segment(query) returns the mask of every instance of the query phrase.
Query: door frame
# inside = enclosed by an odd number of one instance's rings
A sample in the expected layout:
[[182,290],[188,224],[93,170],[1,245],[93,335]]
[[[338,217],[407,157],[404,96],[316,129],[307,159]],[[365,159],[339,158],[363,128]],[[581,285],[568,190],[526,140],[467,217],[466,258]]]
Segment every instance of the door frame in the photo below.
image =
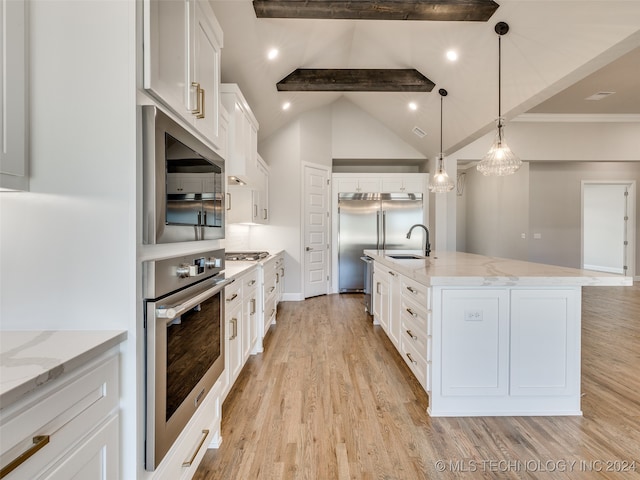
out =
[[326,171],[329,182],[327,190],[327,210],[329,214],[327,224],[327,240],[329,245],[327,253],[327,273],[329,278],[326,282],[327,295],[332,293],[331,287],[332,269],[332,263],[331,261],[333,249],[333,245],[330,239],[332,236],[332,214],[331,210],[332,174],[332,167],[325,165],[306,161],[302,161],[300,177],[301,185],[301,199],[302,203],[300,211],[300,271],[302,299],[306,299],[306,279],[305,274],[306,266],[305,243],[305,232],[306,218],[305,214],[306,196],[306,168],[309,167]]
[[584,221],[585,185],[627,185],[629,194],[627,200],[627,214],[628,218],[627,223],[627,253],[626,257],[627,273],[633,280],[638,280],[636,269],[636,187],[636,180],[581,180],[581,221],[580,268],[583,268],[584,262],[584,227],[585,219]]

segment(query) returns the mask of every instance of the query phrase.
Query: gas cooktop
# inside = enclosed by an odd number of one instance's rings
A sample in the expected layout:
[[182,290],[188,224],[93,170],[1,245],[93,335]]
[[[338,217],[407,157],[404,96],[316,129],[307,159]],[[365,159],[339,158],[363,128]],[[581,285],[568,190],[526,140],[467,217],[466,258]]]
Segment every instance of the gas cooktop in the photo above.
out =
[[269,252],[263,251],[249,251],[245,252],[225,252],[225,260],[230,261],[257,261],[265,258],[269,256]]

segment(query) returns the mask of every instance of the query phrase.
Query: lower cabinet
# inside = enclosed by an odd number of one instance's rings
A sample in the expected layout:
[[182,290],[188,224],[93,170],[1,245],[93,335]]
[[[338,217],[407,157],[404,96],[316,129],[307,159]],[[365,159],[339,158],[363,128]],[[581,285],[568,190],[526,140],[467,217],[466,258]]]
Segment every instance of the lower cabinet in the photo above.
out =
[[33,392],[23,400],[0,410],[0,423],[3,429],[0,439],[2,462],[2,477],[8,480],[27,479],[67,479],[71,478],[116,479],[119,475],[119,377],[118,350],[114,349],[73,372]]
[[[218,448],[222,441],[220,434],[221,411],[223,380],[219,379],[210,391],[187,425],[152,476],[153,479],[162,480],[168,479],[177,480],[187,480],[193,477],[205,453],[208,448]],[[87,479],[92,477],[87,476],[78,478]]]

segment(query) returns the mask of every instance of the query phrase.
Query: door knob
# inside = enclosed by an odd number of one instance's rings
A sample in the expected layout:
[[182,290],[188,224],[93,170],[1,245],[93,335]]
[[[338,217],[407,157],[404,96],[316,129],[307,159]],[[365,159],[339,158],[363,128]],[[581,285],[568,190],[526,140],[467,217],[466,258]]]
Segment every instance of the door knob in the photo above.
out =
[[311,251],[314,250],[310,247],[306,247],[305,250],[307,251]]

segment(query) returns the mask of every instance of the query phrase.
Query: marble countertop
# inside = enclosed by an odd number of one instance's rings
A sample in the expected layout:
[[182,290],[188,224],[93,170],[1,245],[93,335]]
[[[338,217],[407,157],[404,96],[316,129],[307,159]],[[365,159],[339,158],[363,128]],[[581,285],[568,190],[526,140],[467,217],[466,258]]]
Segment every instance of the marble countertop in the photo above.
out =
[[253,261],[232,261],[225,261],[225,278],[231,278],[236,277],[245,273],[252,269],[257,268],[259,262]]
[[417,259],[394,259],[389,257],[390,254],[413,254],[422,256],[423,252],[412,250],[364,250],[365,254],[370,256],[382,264],[425,285],[440,286],[629,286],[633,284],[632,278],[619,275],[564,267],[450,251],[433,251],[429,257]]
[[88,362],[126,339],[127,331],[0,331],[0,408],[5,408],[33,390]]

